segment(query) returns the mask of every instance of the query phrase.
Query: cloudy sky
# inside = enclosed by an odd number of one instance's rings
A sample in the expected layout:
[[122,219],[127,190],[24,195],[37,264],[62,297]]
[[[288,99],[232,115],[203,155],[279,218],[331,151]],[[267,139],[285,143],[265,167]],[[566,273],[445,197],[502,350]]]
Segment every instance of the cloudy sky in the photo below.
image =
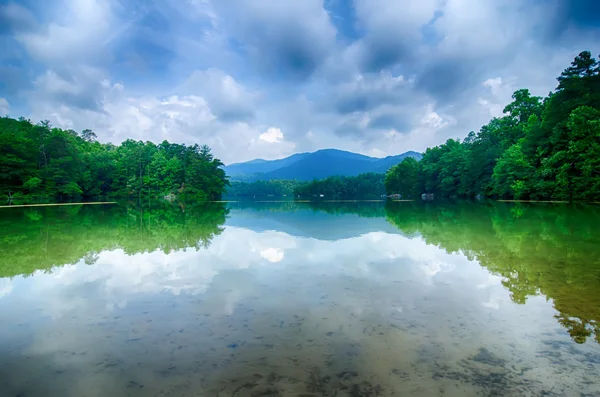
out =
[[600,50],[600,3],[596,0],[155,0],[141,1],[126,0],[0,0],[0,113],[35,120],[49,119],[53,125],[78,130],[93,128],[101,141],[120,142],[126,138],[210,145],[216,155],[228,163],[256,158],[276,159],[293,153],[333,147],[380,157],[410,150],[422,150],[452,137],[462,138],[501,112],[514,90],[525,86],[537,95],[545,95],[556,86],[555,78],[581,50],[590,49],[596,56]]

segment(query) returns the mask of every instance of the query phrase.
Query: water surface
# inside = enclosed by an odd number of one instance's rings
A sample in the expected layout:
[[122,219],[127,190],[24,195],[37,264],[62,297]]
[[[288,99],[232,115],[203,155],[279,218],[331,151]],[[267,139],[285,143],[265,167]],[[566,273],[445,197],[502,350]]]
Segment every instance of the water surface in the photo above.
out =
[[0,209],[0,397],[9,396],[341,396],[477,396],[508,395],[587,396],[600,395],[600,208],[559,205],[443,205],[403,203],[332,203],[310,204],[278,203],[216,203],[203,205],[119,205]]

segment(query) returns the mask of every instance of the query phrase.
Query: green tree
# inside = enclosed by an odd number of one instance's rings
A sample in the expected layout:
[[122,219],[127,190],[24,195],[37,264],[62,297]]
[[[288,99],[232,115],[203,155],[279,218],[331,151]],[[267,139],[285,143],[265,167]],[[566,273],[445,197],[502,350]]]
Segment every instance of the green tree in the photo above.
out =
[[25,119],[16,120],[5,117],[0,119],[0,192],[10,197],[17,195],[25,199],[69,199],[83,197],[136,197],[149,196],[158,197],[170,194],[175,194],[204,199],[218,199],[225,190],[228,182],[220,160],[213,156],[208,146],[190,146],[171,144],[165,141],[158,145],[151,142],[128,140],[117,146],[99,143],[91,130],[83,130],[80,135],[74,131],[52,127],[48,121],[43,121],[36,125]]
[[[492,119],[476,133],[472,132],[461,142],[450,140],[441,145],[427,149],[418,167],[419,191],[447,197],[469,197],[482,195],[490,197],[598,201],[600,197],[598,177],[598,113],[600,109],[600,66],[589,51],[584,51],[575,58],[569,67],[560,74],[556,90],[543,99],[533,95],[526,89],[519,89],[513,93],[512,100],[504,109],[505,116]],[[388,175],[386,186],[390,194],[400,188],[401,174],[396,166]]]
[[406,158],[400,163],[391,168],[386,174],[385,181],[385,187],[388,194],[399,194],[404,198],[414,197],[419,194],[418,177],[419,179],[419,164],[417,160],[411,157]]
[[381,198],[385,193],[385,174],[366,173],[351,177],[340,177],[336,176],[310,182],[302,183],[296,186],[294,190],[294,196],[305,199],[322,198],[326,200],[335,199],[369,199]]
[[519,89],[512,94],[513,101],[504,108],[503,112],[511,117],[517,123],[528,123],[531,116],[535,116],[540,117],[543,110],[541,97],[533,96],[532,97],[528,89]]
[[558,168],[555,196],[559,198],[573,200],[593,200],[600,195],[600,111],[587,106],[581,106],[572,112],[566,125],[568,133],[568,146],[564,149],[556,152],[551,159],[551,164]]
[[522,151],[522,142],[520,141],[507,149],[499,159],[494,168],[493,175],[493,193],[498,196],[508,198],[513,197],[519,199],[527,197],[529,185],[529,181],[533,173],[533,167],[529,164]]

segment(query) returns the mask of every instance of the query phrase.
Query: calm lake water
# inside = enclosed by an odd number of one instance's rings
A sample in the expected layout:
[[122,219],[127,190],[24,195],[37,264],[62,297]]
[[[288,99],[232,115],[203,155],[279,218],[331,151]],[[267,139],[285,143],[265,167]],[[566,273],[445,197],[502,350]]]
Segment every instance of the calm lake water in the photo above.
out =
[[535,396],[600,396],[600,206],[498,204],[334,203],[310,204],[278,203],[215,203],[208,205],[113,205],[0,209],[0,397],[243,396]]

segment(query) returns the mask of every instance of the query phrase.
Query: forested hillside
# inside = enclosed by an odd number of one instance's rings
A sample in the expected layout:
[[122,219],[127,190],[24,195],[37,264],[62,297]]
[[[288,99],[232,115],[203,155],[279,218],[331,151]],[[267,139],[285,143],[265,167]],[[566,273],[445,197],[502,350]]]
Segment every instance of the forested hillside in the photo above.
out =
[[453,197],[485,196],[522,199],[600,201],[600,66],[588,50],[579,54],[568,68],[564,70],[558,78],[558,87],[545,98],[532,96],[527,89],[521,89],[512,94],[513,101],[504,108],[504,116],[493,119],[477,133],[472,132],[462,141],[450,139],[442,145],[427,149],[420,163],[408,158],[391,169],[386,176],[385,184],[388,193],[397,193],[407,196],[416,196],[423,193],[433,193],[438,196]]
[[386,193],[384,184],[385,174],[381,173],[366,173],[354,177],[334,176],[319,180],[310,181],[280,180],[257,181],[252,183],[234,182],[227,188],[227,196],[238,198],[264,199],[270,197],[282,198],[286,197],[304,200],[321,199],[354,199],[379,198]]
[[335,176],[298,185],[294,191],[295,197],[299,197],[305,199],[311,199],[315,197],[327,199],[347,199],[351,198],[356,199],[378,199],[385,194],[385,188],[384,184],[385,176],[383,173],[367,173],[352,177],[341,177]]
[[238,198],[255,198],[278,197],[292,197],[294,193],[294,189],[302,183],[294,180],[268,180],[264,181],[260,180],[251,183],[232,181],[227,189],[227,196]]
[[224,164],[218,159],[214,158],[208,146],[190,146],[175,144],[164,141],[157,145],[151,142],[128,140],[117,146],[112,144],[102,144],[96,141],[96,136],[91,130],[85,130],[80,134],[74,131],[52,128],[47,121],[36,125],[25,119],[16,120],[6,117],[0,119],[0,193],[6,197],[32,199],[65,199],[93,197],[140,197],[145,196],[158,197],[169,195],[207,199],[218,199],[228,183],[224,172],[220,167]]

